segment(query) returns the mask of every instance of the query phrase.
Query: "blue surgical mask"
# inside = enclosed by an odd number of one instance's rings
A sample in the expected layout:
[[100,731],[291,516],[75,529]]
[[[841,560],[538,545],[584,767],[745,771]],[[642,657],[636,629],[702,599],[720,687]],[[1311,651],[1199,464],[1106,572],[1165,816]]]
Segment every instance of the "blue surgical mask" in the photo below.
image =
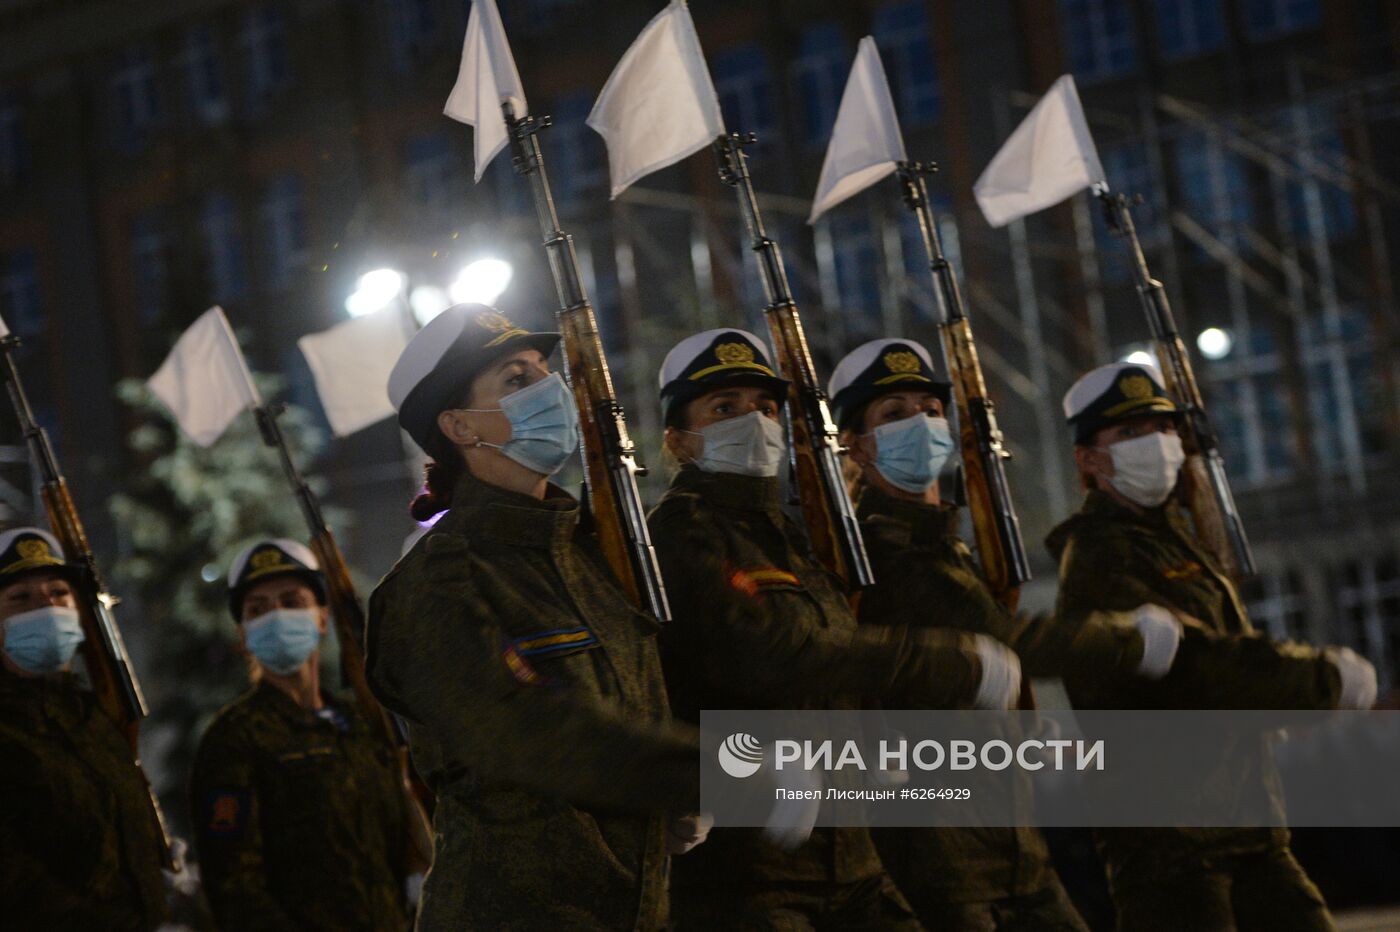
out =
[[512,434],[508,442],[499,445],[484,442],[480,444],[498,449],[501,453],[530,469],[548,476],[558,472],[576,451],[579,444],[578,413],[573,395],[559,374],[556,372],[501,399],[499,409],[462,409],[477,412],[503,412],[511,424]]
[[320,643],[319,612],[309,609],[276,609],[251,620],[243,622],[248,649],[263,667],[278,675],[289,675],[302,666]]
[[38,675],[55,673],[65,668],[71,661],[78,646],[85,638],[78,613],[75,609],[58,606],[49,606],[10,616],[4,622],[4,651],[15,664],[26,672]]
[[776,477],[785,452],[786,445],[781,424],[757,411],[711,424],[696,431],[686,431],[703,437],[703,449],[695,465],[705,472],[738,474],[759,477]]
[[928,416],[921,413],[898,421],[878,426],[872,433],[876,444],[876,468],[884,478],[897,488],[915,494],[925,492],[936,480],[955,447],[948,422],[945,418]]

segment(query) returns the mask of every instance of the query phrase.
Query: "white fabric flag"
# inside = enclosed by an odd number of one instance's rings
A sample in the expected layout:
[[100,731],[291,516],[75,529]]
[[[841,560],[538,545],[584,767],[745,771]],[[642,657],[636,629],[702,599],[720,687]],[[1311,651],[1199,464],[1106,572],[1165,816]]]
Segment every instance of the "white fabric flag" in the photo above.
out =
[[0,318],[0,340],[10,335],[10,331],[3,318]]
[[858,53],[843,94],[822,168],[812,209],[808,223],[813,223],[824,212],[895,171],[897,162],[906,160],[905,150],[887,79],[874,39],[868,36],[860,41]]
[[510,100],[517,117],[526,116],[528,106],[495,0],[473,0],[463,47],[458,77],[444,108],[445,115],[474,127],[475,180],[479,182],[489,162],[507,145],[508,134],[501,108],[503,101]]
[[200,446],[209,447],[241,411],[258,402],[245,361],[221,308],[216,305],[204,313],[182,334],[161,366],[146,384],[168,408],[183,431]]
[[989,223],[997,227],[1056,204],[1083,189],[1106,180],[1071,74],[1058,79],[1017,128],[992,160],[974,186],[974,194]]
[[387,393],[389,374],[408,341],[404,320],[390,308],[341,323],[327,330],[302,337],[297,343],[308,363],[329,422],[336,436],[344,437],[395,413]]
[[607,81],[586,122],[603,137],[608,151],[612,198],[643,176],[672,164],[705,147],[725,132],[721,111],[691,16],[683,0],[673,0],[663,12],[654,17],[631,45]]

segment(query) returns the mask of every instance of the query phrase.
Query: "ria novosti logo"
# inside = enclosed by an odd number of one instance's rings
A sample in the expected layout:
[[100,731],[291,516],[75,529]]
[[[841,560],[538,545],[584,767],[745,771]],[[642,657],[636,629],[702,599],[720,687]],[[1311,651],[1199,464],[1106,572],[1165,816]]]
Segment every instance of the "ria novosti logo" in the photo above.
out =
[[751,735],[742,732],[730,735],[718,748],[718,760],[723,771],[732,778],[745,778],[751,776],[759,770],[763,761],[763,751],[761,743]]

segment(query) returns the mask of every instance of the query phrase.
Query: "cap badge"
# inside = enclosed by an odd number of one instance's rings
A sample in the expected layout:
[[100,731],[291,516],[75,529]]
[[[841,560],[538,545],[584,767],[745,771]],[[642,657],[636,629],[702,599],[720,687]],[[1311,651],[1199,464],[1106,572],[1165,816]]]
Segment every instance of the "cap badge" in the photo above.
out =
[[501,314],[494,312],[484,312],[475,316],[474,320],[482,328],[492,332],[499,333],[516,329],[515,324]]
[[883,361],[888,370],[893,373],[918,373],[920,369],[919,359],[914,353],[906,351],[892,351],[883,355]]
[[280,551],[269,549],[254,553],[250,559],[251,566],[256,570],[264,570],[277,565],[281,562],[282,558]]
[[741,343],[724,343],[715,347],[714,354],[721,363],[728,365],[736,365],[754,362],[755,355],[753,349],[749,345]]
[[41,539],[31,539],[18,542],[16,546],[19,556],[25,560],[32,560],[45,558],[51,556],[51,552],[47,543]]
[[1147,399],[1153,397],[1155,393],[1155,389],[1150,379],[1143,375],[1128,375],[1119,380],[1118,387],[1121,393],[1128,399],[1136,401]]

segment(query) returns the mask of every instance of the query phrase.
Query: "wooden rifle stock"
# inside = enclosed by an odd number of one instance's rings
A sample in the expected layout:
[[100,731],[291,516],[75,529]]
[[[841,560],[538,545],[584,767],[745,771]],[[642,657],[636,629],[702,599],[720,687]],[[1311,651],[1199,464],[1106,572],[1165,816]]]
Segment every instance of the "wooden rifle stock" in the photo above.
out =
[[1102,182],[1094,187],[1110,226],[1127,240],[1136,288],[1151,331],[1167,392],[1181,405],[1184,413],[1178,428],[1186,456],[1179,493],[1190,512],[1198,538],[1230,576],[1238,580],[1254,575],[1257,570],[1251,547],[1227,477],[1217,435],[1208,418],[1190,359],[1176,325],[1163,285],[1150,274],[1131,214],[1131,202],[1125,195],[1112,193]]
[[79,648],[97,703],[125,736],[137,768],[145,783],[150,806],[149,811],[161,840],[157,857],[166,869],[179,869],[172,856],[171,841],[162,810],[139,760],[139,727],[148,710],[112,610],[118,601],[107,592],[84,528],[46,432],[35,419],[12,354],[20,341],[11,335],[0,340],[0,362],[10,398],[33,461],[41,479],[41,493],[51,528],[68,561],[79,566],[81,578],[76,593],[84,639]]
[[517,117],[508,101],[502,108],[510,134],[514,169],[529,180],[560,307],[557,315],[562,336],[565,377],[575,397],[580,419],[580,439],[589,507],[602,553],[630,600],[663,622],[670,621],[669,605],[636,480],[646,474],[627,429],[624,412],[616,396],[593,309],[582,283],[572,238],[560,228],[537,132],[551,124],[548,117]]
[[840,455],[844,452],[812,359],[776,241],[767,236],[742,147],[755,141],[754,135],[729,134],[718,138],[713,145],[718,161],[721,181],[735,189],[751,246],[759,265],[767,301],[764,311],[781,374],[791,382],[789,394],[790,455],[812,551],[820,563],[843,580],[851,592],[872,584],[873,574],[842,472]]

